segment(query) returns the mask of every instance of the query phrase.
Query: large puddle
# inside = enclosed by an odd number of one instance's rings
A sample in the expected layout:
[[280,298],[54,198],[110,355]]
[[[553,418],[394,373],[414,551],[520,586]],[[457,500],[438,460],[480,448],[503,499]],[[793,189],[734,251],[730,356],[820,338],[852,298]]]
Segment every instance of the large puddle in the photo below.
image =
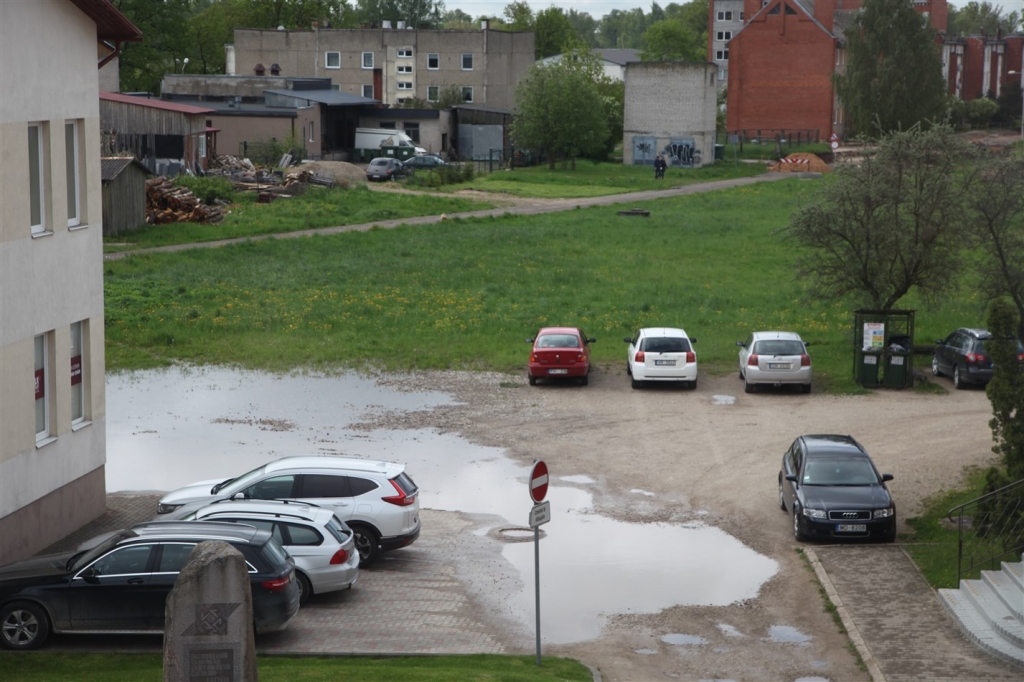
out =
[[[171,490],[197,480],[236,475],[277,457],[302,454],[338,454],[404,462],[420,488],[422,507],[501,517],[511,526],[527,526],[530,506],[526,483],[529,470],[506,457],[501,449],[477,446],[457,436],[428,430],[351,431],[346,427],[379,412],[420,410],[454,402],[447,394],[424,392],[397,392],[377,386],[371,378],[352,373],[335,376],[307,375],[274,375],[217,368],[143,372],[107,377],[108,442],[107,490]],[[590,487],[600,472],[552,471],[551,516],[540,543],[542,638],[549,643],[567,643],[596,638],[609,615],[628,613],[654,613],[674,605],[724,605],[753,597],[778,568],[776,562],[757,553],[715,527],[702,524],[628,524],[593,513]],[[504,557],[518,570],[524,587],[508,606],[515,617],[532,629],[534,616],[534,545],[527,534],[501,546]],[[492,520],[477,532],[495,531]]]

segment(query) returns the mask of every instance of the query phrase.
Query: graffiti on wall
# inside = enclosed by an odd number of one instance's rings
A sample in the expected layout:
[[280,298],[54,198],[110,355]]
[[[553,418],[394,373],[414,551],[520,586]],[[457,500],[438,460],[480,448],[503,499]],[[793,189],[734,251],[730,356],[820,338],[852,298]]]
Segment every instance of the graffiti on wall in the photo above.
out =
[[657,155],[657,139],[652,136],[633,136],[633,163],[636,165],[653,165],[655,159]]
[[702,160],[701,151],[696,149],[694,138],[671,138],[668,144],[661,150],[661,154],[665,157],[667,162],[670,167],[683,167],[690,168],[700,165]]

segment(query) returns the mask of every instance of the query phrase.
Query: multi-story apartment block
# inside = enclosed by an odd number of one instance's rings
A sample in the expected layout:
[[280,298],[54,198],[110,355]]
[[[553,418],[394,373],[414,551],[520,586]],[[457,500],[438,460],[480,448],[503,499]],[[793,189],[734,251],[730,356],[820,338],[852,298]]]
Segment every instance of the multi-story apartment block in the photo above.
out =
[[707,59],[718,66],[718,84],[720,89],[725,88],[728,82],[729,54],[729,43],[734,35],[743,27],[745,18],[744,0],[713,0],[709,5],[709,31]]
[[299,31],[235,29],[233,45],[227,46],[227,71],[229,75],[253,73],[301,77],[328,77],[334,89],[398,106],[410,97],[436,103],[449,88],[456,88],[462,102],[509,111],[514,107],[514,87],[534,63],[534,34],[530,32],[512,32],[489,30],[439,30],[392,28],[387,21],[382,29],[314,29]]
[[102,219],[98,67],[124,41],[139,40],[141,33],[106,0],[36,0],[0,3],[0,154],[5,162],[0,165],[0,564],[28,557],[105,512],[105,390]]

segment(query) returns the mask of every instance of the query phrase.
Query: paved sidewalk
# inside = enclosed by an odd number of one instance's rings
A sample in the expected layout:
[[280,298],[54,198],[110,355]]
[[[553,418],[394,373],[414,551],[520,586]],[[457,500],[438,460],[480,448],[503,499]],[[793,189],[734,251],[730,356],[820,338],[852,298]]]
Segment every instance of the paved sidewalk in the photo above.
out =
[[937,595],[902,548],[892,545],[853,545],[849,546],[813,546],[812,550],[818,557],[854,625],[886,682],[1020,682],[1024,677],[1024,671],[1012,669],[988,655],[965,638],[941,605]]
[[[650,200],[701,193],[765,182],[770,182],[794,178],[792,173],[768,173],[764,175],[694,184],[662,190],[656,190],[572,199],[538,200],[536,204],[526,204],[446,215],[444,219],[487,217],[509,214],[516,215],[532,215],[557,212],[583,207],[641,203]],[[436,224],[442,220],[442,215],[429,215],[359,224],[319,228],[291,232],[268,234],[221,240],[147,248],[104,254],[104,261],[118,260],[134,254],[173,252],[202,248],[212,248],[234,244],[275,239],[295,238],[355,231],[368,231],[372,228],[392,228],[402,225]]]

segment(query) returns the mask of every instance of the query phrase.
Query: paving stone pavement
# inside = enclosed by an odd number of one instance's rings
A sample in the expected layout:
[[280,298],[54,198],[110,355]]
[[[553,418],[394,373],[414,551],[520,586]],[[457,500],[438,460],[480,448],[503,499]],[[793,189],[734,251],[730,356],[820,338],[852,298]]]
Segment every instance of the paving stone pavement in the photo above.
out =
[[1012,669],[988,655],[965,638],[941,605],[937,595],[902,548],[892,545],[813,546],[816,554],[881,672],[887,682],[1020,682],[1024,677],[1024,671]]

